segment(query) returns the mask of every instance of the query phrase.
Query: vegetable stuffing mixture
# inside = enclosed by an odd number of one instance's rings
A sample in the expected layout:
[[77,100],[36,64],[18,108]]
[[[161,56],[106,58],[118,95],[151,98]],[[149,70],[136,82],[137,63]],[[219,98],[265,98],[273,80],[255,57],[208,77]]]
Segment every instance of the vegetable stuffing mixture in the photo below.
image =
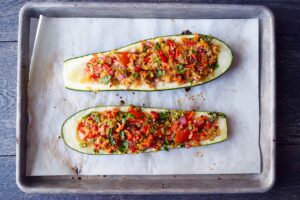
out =
[[126,112],[119,109],[121,108],[111,108],[107,110],[99,112],[92,112],[82,117],[77,124],[77,136],[82,148],[92,148],[95,153],[113,153],[117,154],[134,153],[140,153],[150,151],[167,150],[171,148],[183,147],[188,148],[202,145],[200,141],[208,140],[212,140],[220,134],[220,129],[218,125],[218,118],[224,114],[220,113],[211,113],[202,115],[193,111],[170,110],[156,111],[144,111],[139,107],[131,105]]
[[213,73],[218,66],[217,61],[219,50],[219,46],[212,43],[212,38],[209,36],[196,34],[191,38],[183,35],[177,39],[168,39],[160,38],[156,40],[148,40],[139,42],[137,48],[122,52],[114,51],[104,54],[93,54],[93,58],[87,62],[84,71],[83,81],[86,82],[98,83],[113,86],[121,85],[132,86],[139,86],[145,84],[152,88],[155,88],[158,82],[183,84],[197,82],[204,80],[208,75]]

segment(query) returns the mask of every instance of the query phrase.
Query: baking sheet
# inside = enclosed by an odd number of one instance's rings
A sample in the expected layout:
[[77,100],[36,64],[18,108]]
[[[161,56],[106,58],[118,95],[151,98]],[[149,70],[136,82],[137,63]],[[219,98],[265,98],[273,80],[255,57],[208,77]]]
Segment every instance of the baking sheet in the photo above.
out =
[[[43,175],[70,175],[76,173],[83,175],[118,174],[213,174],[260,173],[259,135],[258,78],[258,19],[195,20],[163,19],[128,19],[50,18],[42,17],[39,27],[34,47],[30,73],[30,78],[28,91],[30,120],[28,129],[27,170],[26,174],[30,176]],[[183,89],[171,91],[144,93],[146,92],[110,92],[88,93],[68,90],[63,87],[62,72],[63,60],[72,57],[94,52],[107,50],[119,47],[145,38],[178,33],[187,29],[196,32],[213,35],[227,42],[232,49],[235,56],[235,62],[231,69],[225,75],[210,83],[193,88],[188,93]],[[195,109],[225,112],[229,118],[229,139],[222,143],[205,147],[199,147],[191,149],[180,149],[167,152],[150,153],[137,155],[105,156],[90,156],[77,153],[68,148],[59,137],[62,123],[70,115],[78,110],[97,105],[118,105],[122,99],[129,104],[178,109]]]

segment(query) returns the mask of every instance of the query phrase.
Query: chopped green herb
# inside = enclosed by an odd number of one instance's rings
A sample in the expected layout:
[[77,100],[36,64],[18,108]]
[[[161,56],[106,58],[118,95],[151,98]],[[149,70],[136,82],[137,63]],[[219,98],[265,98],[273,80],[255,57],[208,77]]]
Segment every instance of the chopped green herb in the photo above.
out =
[[168,112],[159,112],[158,115],[159,116],[158,119],[160,121],[164,121],[168,119],[169,118],[169,114],[171,114],[167,111]]
[[97,113],[95,112],[90,115],[92,116],[94,121],[97,123],[98,123],[100,122],[100,118],[99,113]]
[[162,63],[161,61],[161,58],[159,57],[157,57],[155,61],[160,67]]
[[157,128],[156,125],[154,125],[150,127],[150,133],[154,133],[155,132]]
[[135,117],[133,114],[129,113],[127,113],[126,119],[132,118],[136,118]]
[[96,139],[88,138],[87,141],[89,143],[93,143],[97,140]]
[[84,119],[88,118],[91,114],[92,113],[90,113],[89,113],[85,115],[81,118]]
[[130,76],[131,74],[132,73],[128,70],[125,70],[125,75],[124,73],[125,77],[125,78]]
[[161,49],[161,46],[159,42],[158,41],[155,45],[155,49],[157,50]]
[[95,152],[93,153],[99,153],[99,150],[97,149],[92,150]]
[[215,70],[215,68],[216,70],[219,66],[217,62],[216,64],[210,65],[208,67]]
[[181,144],[180,147],[183,148],[185,147],[185,144]]
[[80,147],[83,148],[87,147],[87,144],[85,143],[80,143]]
[[113,137],[112,133],[112,129],[108,129],[108,135],[109,141],[111,145],[115,145],[116,143]]
[[168,121],[165,121],[165,125],[166,127],[165,126],[163,130],[164,130],[165,133],[167,130],[166,126],[167,127],[168,127],[172,124],[171,123],[168,119]]
[[101,58],[101,60],[98,60],[97,63],[100,64],[104,64],[104,62]]
[[164,73],[161,69],[157,69],[156,72],[157,77],[161,77],[165,74]]
[[218,114],[214,112],[211,112],[209,113],[210,117],[210,122],[213,122],[217,119],[218,115]]
[[166,140],[163,145],[165,146],[163,146],[165,151],[169,151],[169,142]]
[[139,73],[135,72],[132,74],[134,80],[135,80],[141,75]]
[[120,132],[120,137],[121,139],[125,139],[125,132],[123,131]]
[[147,48],[145,45],[143,48],[143,53],[146,53],[148,49]]
[[147,115],[147,122],[148,124],[152,122],[153,120],[151,116],[149,115]]
[[217,69],[219,66],[217,62],[214,67],[214,69]]
[[220,117],[227,118],[227,116],[223,113],[218,113],[219,118]]
[[184,68],[183,64],[179,63],[181,64],[179,64],[175,67],[176,71],[180,74],[184,74],[185,70],[186,72],[187,70],[188,69]]
[[172,110],[171,113],[171,115],[172,119],[176,120],[180,118],[182,116],[183,112],[183,111],[176,110]]
[[188,127],[189,130],[191,131],[193,128],[193,124],[189,124]]
[[212,40],[212,36],[210,34],[208,35],[204,35],[203,37],[205,41],[210,42]]
[[167,145],[164,145],[164,149],[165,151],[169,151],[169,149]]
[[151,71],[149,71],[148,74],[149,77],[153,78],[154,77],[154,73]]
[[129,145],[128,142],[129,141],[125,141],[120,145],[119,150],[122,154],[123,153],[127,150]]
[[107,120],[106,122],[109,127],[112,128],[115,126],[114,122],[111,120]]
[[102,76],[99,80],[100,82],[104,84],[108,84],[110,82],[111,78],[111,76],[109,75],[105,76]]

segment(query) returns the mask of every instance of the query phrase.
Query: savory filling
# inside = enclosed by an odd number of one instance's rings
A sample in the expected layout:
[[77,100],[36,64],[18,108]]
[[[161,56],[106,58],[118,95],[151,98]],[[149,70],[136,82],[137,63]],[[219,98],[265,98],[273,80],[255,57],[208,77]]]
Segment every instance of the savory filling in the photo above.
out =
[[170,148],[181,147],[185,147],[187,148],[201,145],[201,141],[206,140],[213,140],[216,136],[220,135],[220,128],[218,127],[217,120],[220,114],[214,113],[209,113],[209,115],[198,115],[193,111],[183,111],[175,110],[155,112],[156,111],[147,112],[143,111],[140,107],[130,106],[127,112],[122,111],[118,108],[108,110],[99,112],[92,112],[83,117],[78,121],[77,128],[77,135],[82,148],[92,148],[96,154],[97,153],[101,152],[122,154],[127,153],[140,153],[148,150],[157,151],[162,149],[167,150]]
[[131,86],[138,86],[142,84],[146,84],[150,87],[156,88],[156,82],[172,83],[170,82],[181,84],[197,82],[203,80],[218,67],[217,60],[219,49],[219,47],[211,42],[212,38],[208,36],[199,35],[195,33],[193,38],[188,38],[185,36],[181,36],[179,40],[167,39],[161,38],[155,41],[141,41],[138,49],[133,49],[129,52],[112,52],[100,55],[94,54],[92,59],[86,64],[84,72],[84,80],[89,82],[105,84],[112,86],[122,85]]

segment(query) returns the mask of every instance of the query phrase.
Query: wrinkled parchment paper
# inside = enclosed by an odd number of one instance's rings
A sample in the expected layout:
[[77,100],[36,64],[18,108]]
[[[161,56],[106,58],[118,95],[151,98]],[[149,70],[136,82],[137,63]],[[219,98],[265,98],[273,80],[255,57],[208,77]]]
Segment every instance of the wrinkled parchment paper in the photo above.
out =
[[[259,130],[258,79],[258,19],[192,19],[145,19],[57,18],[51,18],[41,17],[39,23],[32,56],[28,94],[28,107],[30,118],[28,130],[27,175],[31,176],[44,175],[74,175],[76,170],[80,175],[108,175],[197,174],[260,173]],[[62,70],[64,60],[73,57],[116,48],[144,39],[163,35],[178,34],[187,29],[191,31],[212,35],[225,41],[232,48],[234,55],[234,63],[230,70],[218,79],[204,85],[195,87],[188,92],[183,89],[159,92],[102,92],[94,93],[73,91],[64,88]],[[83,155],[72,150],[66,146],[60,136],[61,127],[65,119],[79,110],[98,105],[119,105],[121,100],[127,104],[174,109],[194,109],[208,111],[219,111],[228,114],[228,140],[218,144],[188,149],[180,149],[135,155],[119,155],[99,156]]]

